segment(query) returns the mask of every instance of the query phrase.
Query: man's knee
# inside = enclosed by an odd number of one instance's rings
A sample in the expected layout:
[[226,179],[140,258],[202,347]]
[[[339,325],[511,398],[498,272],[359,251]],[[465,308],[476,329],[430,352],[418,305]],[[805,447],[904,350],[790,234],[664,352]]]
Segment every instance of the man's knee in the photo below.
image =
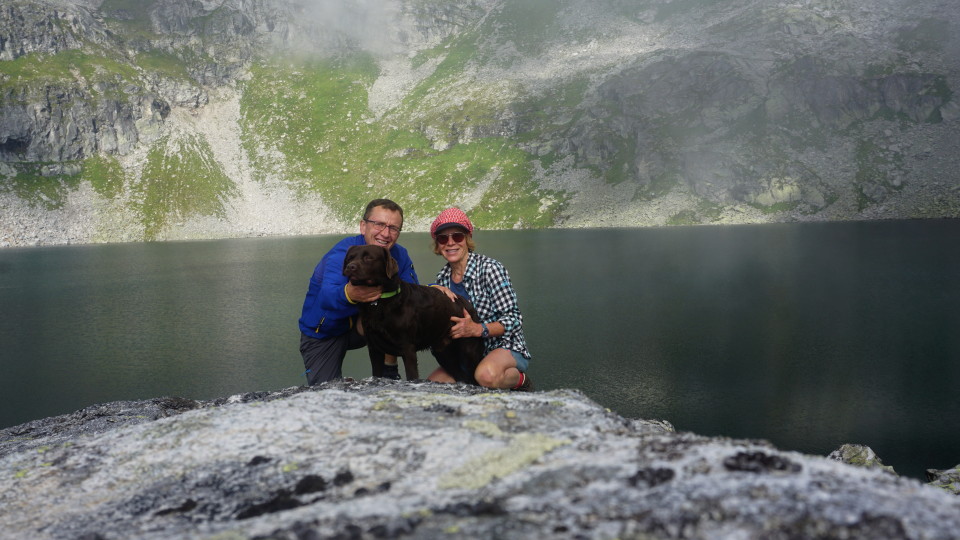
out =
[[310,386],[323,382],[329,381],[341,377],[341,367],[346,351],[342,338],[338,337],[321,340],[304,336],[301,341],[300,349],[304,364],[307,381]]

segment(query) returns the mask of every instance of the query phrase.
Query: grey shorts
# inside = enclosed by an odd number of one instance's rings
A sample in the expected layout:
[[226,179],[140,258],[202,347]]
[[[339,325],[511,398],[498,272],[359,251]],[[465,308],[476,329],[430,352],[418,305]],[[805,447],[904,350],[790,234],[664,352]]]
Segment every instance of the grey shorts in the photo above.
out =
[[365,338],[358,333],[355,328],[342,335],[323,339],[314,338],[301,333],[300,350],[304,363],[307,382],[311,386],[319,383],[342,378],[342,364],[348,350],[354,350],[366,345]]

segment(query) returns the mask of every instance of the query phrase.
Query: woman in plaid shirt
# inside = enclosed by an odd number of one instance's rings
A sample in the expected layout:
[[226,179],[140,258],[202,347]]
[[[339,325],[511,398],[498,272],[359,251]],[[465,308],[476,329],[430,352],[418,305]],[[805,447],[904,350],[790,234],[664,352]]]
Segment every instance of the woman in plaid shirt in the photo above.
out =
[[[506,269],[500,262],[475,252],[475,244],[472,237],[473,225],[463,211],[455,207],[444,210],[433,222],[430,231],[434,241],[434,252],[448,261],[438,274],[437,282],[449,295],[455,293],[470,299],[477,311],[482,322],[477,324],[469,316],[452,318],[451,336],[455,338],[470,337],[484,337],[485,356],[475,371],[475,378],[482,387],[531,391],[534,386],[526,373],[531,356],[526,345],[522,329],[522,317],[515,292]],[[443,368],[438,368],[427,379],[436,382],[456,382]]]

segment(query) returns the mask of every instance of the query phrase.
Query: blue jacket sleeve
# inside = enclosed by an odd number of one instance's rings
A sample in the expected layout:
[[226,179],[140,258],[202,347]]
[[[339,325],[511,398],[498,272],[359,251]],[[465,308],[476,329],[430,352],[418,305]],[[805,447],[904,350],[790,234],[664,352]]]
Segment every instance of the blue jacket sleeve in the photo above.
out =
[[319,305],[330,314],[340,318],[355,315],[358,311],[356,307],[347,300],[344,288],[348,280],[342,273],[343,264],[346,252],[349,247],[344,241],[336,245],[324,258],[315,271],[313,279],[318,280],[322,284],[319,294]]

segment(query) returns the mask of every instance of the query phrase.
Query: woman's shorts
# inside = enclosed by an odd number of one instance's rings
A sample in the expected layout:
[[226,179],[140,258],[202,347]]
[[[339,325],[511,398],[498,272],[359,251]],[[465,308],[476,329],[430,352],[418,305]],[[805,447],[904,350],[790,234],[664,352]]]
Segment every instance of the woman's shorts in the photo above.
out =
[[516,351],[509,350],[516,362],[518,371],[522,372],[526,372],[529,366],[529,359],[525,358],[522,354]]

